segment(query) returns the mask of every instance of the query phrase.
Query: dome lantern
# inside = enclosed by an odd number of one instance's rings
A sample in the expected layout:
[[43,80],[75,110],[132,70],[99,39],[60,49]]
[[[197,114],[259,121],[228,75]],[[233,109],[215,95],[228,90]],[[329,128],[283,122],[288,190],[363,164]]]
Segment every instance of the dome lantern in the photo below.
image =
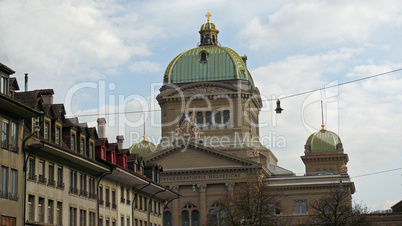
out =
[[207,17],[207,22],[202,25],[199,32],[200,34],[200,46],[215,45],[217,45],[218,41],[218,35],[219,31],[216,28],[215,24],[211,23],[209,20],[209,19],[211,16],[212,15],[208,12],[205,16]]

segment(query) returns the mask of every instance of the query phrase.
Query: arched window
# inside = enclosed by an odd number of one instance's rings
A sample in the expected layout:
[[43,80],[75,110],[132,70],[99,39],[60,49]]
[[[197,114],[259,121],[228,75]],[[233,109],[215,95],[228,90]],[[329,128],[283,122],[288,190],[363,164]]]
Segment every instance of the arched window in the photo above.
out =
[[197,119],[197,125],[199,128],[203,128],[204,124],[203,126],[204,122],[203,113],[201,112],[197,112],[196,121]]
[[334,170],[332,169],[330,169],[329,172],[330,175],[333,175],[334,174]]
[[212,119],[211,115],[212,115],[210,111],[206,112],[205,119],[206,117],[206,127],[209,129],[211,129],[212,123]]
[[306,214],[307,212],[307,206],[305,201],[297,201],[295,204],[295,213],[298,214]]
[[225,225],[225,221],[227,216],[226,215],[226,211],[225,209],[221,209],[219,212],[219,225],[223,226]]
[[327,175],[327,170],[325,169],[323,169],[323,175]]
[[197,210],[193,210],[191,213],[191,226],[200,226],[199,213],[199,211]]
[[215,126],[218,130],[219,129],[221,125],[221,113],[220,111],[216,111],[214,115],[214,118]]
[[217,211],[215,209],[211,209],[209,213],[210,217],[210,226],[214,226],[218,224],[218,220]]
[[187,210],[183,210],[185,211],[182,211],[182,226],[190,226],[189,212]]
[[205,63],[207,62],[207,53],[204,51],[203,50],[200,54],[200,62]]
[[229,110],[225,110],[223,113],[224,121],[224,127],[227,128],[229,127],[230,121],[230,114]]
[[316,175],[321,175],[321,172],[318,168],[316,171]]

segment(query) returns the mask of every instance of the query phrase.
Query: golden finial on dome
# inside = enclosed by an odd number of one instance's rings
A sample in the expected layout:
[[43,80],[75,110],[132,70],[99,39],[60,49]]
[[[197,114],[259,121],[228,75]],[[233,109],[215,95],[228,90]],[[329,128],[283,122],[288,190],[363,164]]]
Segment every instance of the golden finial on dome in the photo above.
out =
[[324,118],[323,109],[323,101],[321,101],[321,106],[322,120],[322,126],[321,124],[322,128],[321,130],[325,130]]
[[209,12],[204,16],[207,17],[207,22],[209,22],[211,16],[212,16]]

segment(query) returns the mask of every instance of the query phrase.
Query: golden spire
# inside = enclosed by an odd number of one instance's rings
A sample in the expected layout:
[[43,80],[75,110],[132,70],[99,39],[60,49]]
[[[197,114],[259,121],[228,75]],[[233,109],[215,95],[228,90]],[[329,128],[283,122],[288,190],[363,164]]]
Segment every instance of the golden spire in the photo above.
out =
[[324,118],[323,109],[323,101],[321,101],[321,106],[322,120],[322,126],[321,124],[322,128],[321,130],[325,130]]
[[146,141],[145,128],[145,113],[143,113],[144,129],[143,127],[144,132],[143,139],[145,141]]
[[212,16],[209,12],[204,16],[207,17],[207,21],[208,23],[210,19],[208,19]]

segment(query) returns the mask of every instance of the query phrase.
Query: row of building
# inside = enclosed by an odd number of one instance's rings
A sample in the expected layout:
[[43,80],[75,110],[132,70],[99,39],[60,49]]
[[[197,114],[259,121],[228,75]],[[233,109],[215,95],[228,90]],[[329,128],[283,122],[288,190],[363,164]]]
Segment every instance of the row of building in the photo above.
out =
[[53,97],[54,91],[50,89],[19,92],[19,86],[16,79],[10,76],[15,72],[8,67],[0,63],[1,86],[0,103],[0,116],[2,136],[1,140],[0,161],[1,168],[0,211],[2,225],[88,225],[104,225],[108,226],[123,225],[149,225],[158,226],[162,225],[163,210],[169,201],[178,198],[178,194],[170,189],[160,185],[160,173],[164,170],[159,164],[147,164],[141,156],[123,148],[123,136],[117,136],[117,143],[109,143],[105,135],[105,118],[98,118],[99,129],[88,127],[87,123],[80,123],[77,118],[66,118],[66,114],[63,104],[53,104]]

